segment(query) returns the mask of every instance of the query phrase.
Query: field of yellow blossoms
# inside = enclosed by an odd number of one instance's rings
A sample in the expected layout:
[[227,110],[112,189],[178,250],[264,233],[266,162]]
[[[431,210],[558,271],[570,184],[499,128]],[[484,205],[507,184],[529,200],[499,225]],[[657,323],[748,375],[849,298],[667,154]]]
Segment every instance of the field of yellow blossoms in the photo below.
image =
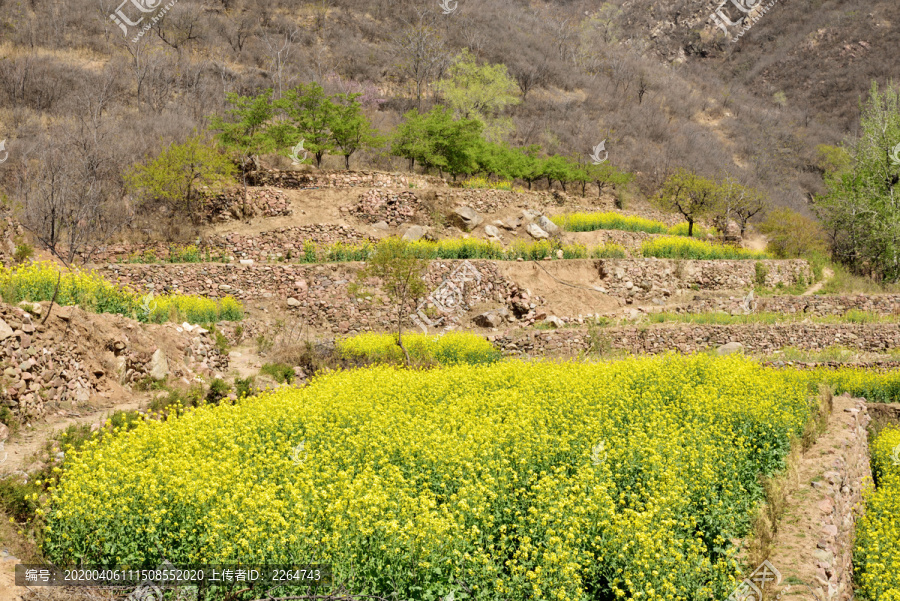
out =
[[[466,363],[470,364],[491,363],[499,360],[502,354],[485,338],[472,333],[451,331],[439,336],[420,334],[404,334],[403,340],[412,361],[426,362],[434,362],[446,365]],[[356,358],[379,363],[401,364],[404,358],[395,334],[364,333],[337,341],[337,347],[342,356],[349,358]]]
[[900,427],[886,427],[870,445],[873,473],[877,487],[868,497],[865,516],[858,523],[854,557],[855,578],[862,598],[872,601],[900,601]]
[[228,563],[332,563],[336,580],[355,593],[397,594],[399,599],[435,600],[453,592],[456,599],[725,599],[739,573],[729,541],[746,534],[750,515],[761,494],[758,476],[781,468],[792,438],[800,433],[811,411],[806,383],[742,358],[681,357],[672,355],[596,364],[506,361],[489,365],[465,365],[421,371],[382,366],[317,376],[307,388],[280,390],[231,405],[200,408],[164,422],[148,420],[133,430],[92,443],[73,455],[49,501],[44,552],[51,561],[95,564],[157,564],[163,557],[177,565]]

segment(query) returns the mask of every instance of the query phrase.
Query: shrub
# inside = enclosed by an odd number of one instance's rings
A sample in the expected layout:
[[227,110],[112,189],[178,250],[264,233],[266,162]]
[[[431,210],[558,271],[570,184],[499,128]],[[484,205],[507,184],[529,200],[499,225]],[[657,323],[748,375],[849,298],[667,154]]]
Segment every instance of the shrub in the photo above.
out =
[[24,263],[34,255],[34,250],[33,246],[25,242],[23,242],[16,245],[13,255],[13,259],[16,264],[20,264]]
[[291,384],[295,377],[295,375],[293,367],[289,365],[276,363],[267,363],[262,366],[260,370],[260,374],[265,374],[270,376],[281,384]]
[[767,236],[768,242],[767,250],[771,251],[777,258],[795,258],[813,254],[823,255],[826,251],[825,235],[819,223],[788,208],[779,208],[771,211],[765,220],[759,227],[760,231]]
[[644,241],[641,250],[644,257],[651,257],[681,259],[764,259],[769,258],[763,253],[728,246],[717,245],[694,239],[671,237],[661,237]]
[[755,264],[755,283],[759,286],[765,286],[767,280],[768,274],[768,269],[764,263],[758,261]]

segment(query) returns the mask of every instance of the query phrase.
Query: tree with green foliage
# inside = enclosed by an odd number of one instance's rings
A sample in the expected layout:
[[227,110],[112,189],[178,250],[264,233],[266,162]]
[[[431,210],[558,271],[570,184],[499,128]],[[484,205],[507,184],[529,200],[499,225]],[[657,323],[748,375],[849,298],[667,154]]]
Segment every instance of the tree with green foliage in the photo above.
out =
[[482,122],[472,119],[464,119],[454,120],[452,112],[447,107],[436,106],[428,113],[421,116],[415,108],[404,115],[404,122],[396,129],[392,139],[391,152],[410,161],[410,169],[418,162],[424,169],[435,168],[441,172],[446,171],[453,175],[472,173],[478,166],[476,161],[481,137]]
[[528,184],[528,189],[531,190],[533,183],[543,177],[544,167],[544,160],[540,155],[541,147],[535,143],[519,150],[521,154],[521,161],[520,170],[518,176]]
[[219,188],[230,181],[234,171],[234,165],[215,145],[208,142],[199,134],[195,134],[182,144],[172,143],[156,157],[144,164],[135,165],[125,176],[128,187],[136,194],[148,200],[158,200],[166,203],[174,210],[185,211],[195,224],[199,223],[201,213],[199,209],[202,199],[198,192],[199,187]]
[[435,83],[434,87],[461,119],[476,119],[485,124],[484,133],[487,140],[498,141],[512,129],[512,121],[501,116],[505,108],[519,103],[518,84],[508,73],[505,64],[479,64],[477,60],[466,48],[454,60],[447,70],[445,77]]
[[247,173],[249,165],[255,163],[259,155],[270,152],[276,148],[276,142],[269,129],[271,120],[275,113],[275,107],[271,99],[273,90],[269,89],[256,96],[244,96],[233,93],[226,94],[226,100],[231,106],[226,112],[226,118],[215,116],[210,117],[210,130],[217,132],[216,137],[224,147],[236,153],[241,166],[241,178],[243,189],[243,204],[245,214],[247,207]]
[[[285,92],[283,97],[276,102],[277,106],[283,110],[293,128],[292,132],[297,139],[303,139],[305,149],[312,153],[315,157],[317,167],[321,167],[322,159],[326,153],[332,152],[336,147],[331,125],[334,121],[337,108],[330,98],[326,95],[322,86],[314,81],[308,84],[302,84]],[[343,119],[351,117],[352,113],[344,111],[339,122],[346,123]]]
[[362,148],[379,146],[383,143],[383,139],[363,112],[361,104],[356,100],[361,96],[360,92],[350,94],[335,94],[331,99],[333,107],[329,125],[333,142],[338,154],[345,156],[345,169],[350,169],[350,156]]
[[413,313],[420,300],[426,295],[427,289],[424,277],[429,265],[428,261],[416,257],[408,248],[408,243],[398,238],[392,237],[381,241],[375,248],[374,254],[367,260],[366,265],[357,275],[358,285],[365,285],[366,281],[376,277],[379,281],[381,289],[393,304],[397,321],[397,343],[403,351],[406,359],[406,365],[410,365],[410,356],[402,341],[403,320]]
[[593,164],[587,167],[592,182],[598,187],[598,197],[600,197],[605,187],[610,186],[617,188],[628,185],[634,177],[632,173],[626,172],[620,170],[609,162],[604,162],[598,165]]
[[566,182],[571,180],[573,176],[572,167],[568,160],[564,157],[559,155],[552,155],[542,161],[542,176],[547,178],[548,188],[552,188],[553,181],[558,181],[562,187],[564,192],[566,191]]
[[824,232],[818,222],[788,208],[779,208],[769,212],[765,220],[760,225],[760,231],[765,234],[768,240],[767,250],[771,252],[780,258],[795,258],[807,256],[812,253],[822,253],[826,249]]
[[679,169],[664,182],[660,191],[653,200],[655,204],[664,210],[671,211],[676,211],[682,215],[688,223],[688,236],[692,236],[694,223],[714,209],[719,197],[719,189],[715,182],[683,169]]
[[868,99],[860,105],[860,137],[846,146],[849,162],[840,153],[830,152],[827,164],[833,164],[835,169],[826,171],[825,181],[827,192],[816,198],[814,207],[830,235],[833,258],[859,273],[866,273],[878,279],[890,282],[900,281],[900,155],[900,88],[891,82],[882,93],[874,81]]

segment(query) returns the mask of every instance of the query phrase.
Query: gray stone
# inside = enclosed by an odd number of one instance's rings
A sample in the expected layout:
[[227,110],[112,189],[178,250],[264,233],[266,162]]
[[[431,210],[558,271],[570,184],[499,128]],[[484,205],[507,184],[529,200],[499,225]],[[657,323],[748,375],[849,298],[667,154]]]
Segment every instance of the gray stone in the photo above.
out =
[[489,311],[478,315],[473,318],[473,322],[480,327],[499,327],[503,322],[502,316],[493,311]]
[[162,349],[157,349],[152,356],[149,365],[149,375],[153,380],[160,381],[165,380],[168,374],[168,364],[165,353]]
[[526,230],[529,235],[536,239],[546,239],[550,237],[548,233],[537,225],[533,223],[531,223],[526,226]]
[[537,220],[537,225],[539,226],[550,235],[555,235],[559,233],[560,229],[558,226],[545,216],[541,215]]
[[14,331],[4,320],[0,319],[0,342],[8,338],[13,335]]
[[545,318],[543,323],[550,326],[554,328],[561,328],[564,326],[564,322],[558,317],[554,315],[552,315]]
[[403,241],[415,241],[421,239],[426,233],[426,228],[422,226],[418,225],[414,225],[408,228],[402,237]]
[[505,222],[501,222],[500,227],[512,231],[518,228],[522,221],[518,218],[508,218]]
[[380,221],[373,224],[372,223],[372,228],[380,230],[385,230],[389,229],[389,227],[386,221]]
[[252,259],[241,259],[240,262],[241,265],[252,265],[254,264],[254,260]]
[[742,343],[736,342],[730,342],[721,346],[717,350],[717,355],[725,355],[732,354],[738,352],[743,352],[744,346]]
[[37,302],[22,301],[17,305],[23,309],[34,315],[39,316],[43,313],[43,307]]
[[499,238],[501,234],[499,230],[496,226],[492,225],[487,225],[484,227],[484,231],[487,236],[493,238]]
[[290,296],[287,300],[287,305],[290,307],[298,307],[302,304],[301,303],[300,301]]
[[451,216],[456,223],[465,231],[470,232],[481,223],[482,223],[483,219],[474,209],[466,206],[461,206],[454,209]]

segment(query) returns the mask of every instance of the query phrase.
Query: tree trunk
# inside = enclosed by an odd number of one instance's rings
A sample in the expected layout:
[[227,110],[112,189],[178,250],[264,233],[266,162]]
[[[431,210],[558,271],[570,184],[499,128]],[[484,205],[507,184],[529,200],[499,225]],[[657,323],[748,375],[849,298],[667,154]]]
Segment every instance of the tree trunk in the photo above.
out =
[[350,154],[346,154],[345,157],[345,166],[346,170],[350,171]]
[[688,218],[688,225],[689,223],[688,232],[688,237],[692,239],[693,226],[694,222],[693,219]]
[[398,324],[398,338],[397,342],[404,354],[405,358],[405,366],[408,367],[410,366],[410,357],[408,352],[402,340],[402,325]]

